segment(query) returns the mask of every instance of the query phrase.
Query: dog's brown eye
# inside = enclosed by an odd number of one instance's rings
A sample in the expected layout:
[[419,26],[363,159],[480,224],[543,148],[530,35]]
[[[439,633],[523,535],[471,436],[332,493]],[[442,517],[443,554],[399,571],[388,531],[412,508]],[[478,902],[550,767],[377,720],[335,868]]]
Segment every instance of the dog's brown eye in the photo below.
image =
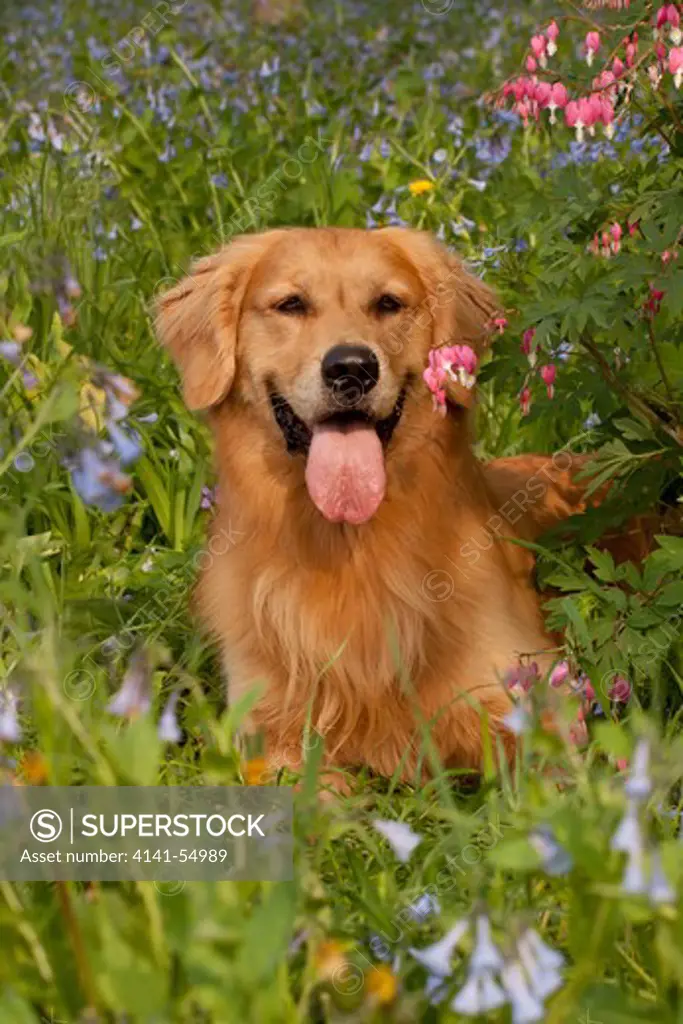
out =
[[275,309],[279,312],[290,315],[301,315],[307,312],[308,308],[304,299],[298,295],[291,295],[276,304]]
[[376,301],[375,306],[376,311],[380,314],[388,314],[395,313],[404,308],[404,304],[395,296],[387,293],[380,296],[380,298]]

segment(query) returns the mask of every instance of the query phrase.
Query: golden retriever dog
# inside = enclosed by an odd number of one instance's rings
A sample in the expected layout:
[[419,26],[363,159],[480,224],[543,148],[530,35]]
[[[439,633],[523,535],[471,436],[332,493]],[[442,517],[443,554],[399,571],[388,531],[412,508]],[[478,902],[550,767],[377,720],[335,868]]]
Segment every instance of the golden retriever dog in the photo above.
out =
[[257,685],[263,691],[250,716],[247,732],[261,733],[270,765],[300,768],[303,736],[309,728],[324,736],[326,764],[344,769],[366,766],[378,774],[412,780],[430,771],[422,756],[425,734],[445,767],[481,768],[487,729],[495,751],[499,739],[509,754],[514,740],[501,722],[511,707],[502,678],[526,654],[546,670],[555,658],[532,582],[533,556],[513,538],[532,538],[553,522],[583,508],[582,488],[572,482],[572,457],[531,456],[482,466],[471,453],[471,393],[455,387],[444,416],[437,413],[422,377],[431,348],[461,342],[482,352],[497,305],[491,290],[427,233],[391,228],[373,231],[325,228],[276,230],[241,238],[195,265],[187,278],[160,297],[157,330],[180,370],[187,407],[206,411],[216,444],[219,500],[208,564],[198,585],[201,614],[220,643],[231,704]]

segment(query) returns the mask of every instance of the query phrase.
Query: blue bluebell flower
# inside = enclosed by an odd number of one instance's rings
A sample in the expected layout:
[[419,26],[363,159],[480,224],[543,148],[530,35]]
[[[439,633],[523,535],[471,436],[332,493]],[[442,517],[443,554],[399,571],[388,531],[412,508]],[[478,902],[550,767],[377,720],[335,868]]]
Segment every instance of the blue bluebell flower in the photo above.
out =
[[177,706],[179,698],[179,690],[174,690],[169,698],[167,703],[161,715],[158,726],[157,735],[162,741],[170,743],[178,743],[182,737],[182,731],[177,720]]
[[475,945],[469,963],[469,970],[473,972],[492,971],[500,971],[503,965],[503,958],[492,938],[490,921],[486,913],[478,913],[475,919]]
[[422,923],[430,917],[441,913],[441,908],[437,898],[426,892],[421,895],[408,906],[408,910],[412,918],[418,922]]
[[413,831],[407,823],[381,819],[373,819],[372,825],[388,842],[397,859],[403,863],[407,862],[418,845],[419,845],[423,838]]
[[107,423],[107,431],[112,444],[119,458],[121,465],[125,467],[134,463],[140,457],[142,450],[139,435],[134,431],[129,433],[114,420],[109,420]]
[[144,648],[140,648],[132,654],[120,688],[107,705],[107,711],[113,715],[130,718],[147,713],[151,707],[151,666],[149,656]]
[[408,950],[412,957],[426,969],[430,975],[443,978],[448,977],[452,971],[451,960],[456,947],[468,930],[469,922],[466,918],[459,921],[449,929],[442,939],[422,949],[412,947]]
[[529,835],[530,844],[540,857],[544,871],[549,875],[554,876],[566,875],[572,868],[573,864],[571,856],[557,840],[550,828],[546,826],[531,831]]
[[633,757],[632,767],[628,778],[624,786],[624,790],[627,796],[633,800],[640,801],[646,800],[652,790],[652,783],[648,773],[650,754],[650,745],[646,739],[640,739],[636,745]]
[[492,971],[484,971],[480,972],[470,972],[464,985],[455,996],[450,1005],[454,1012],[467,1016],[478,1016],[486,1014],[503,1006],[508,1002],[505,992],[496,981]]
[[13,685],[8,684],[0,692],[0,741],[16,743],[21,742],[22,734],[18,716],[19,696]]
[[521,962],[516,959],[505,963],[501,973],[503,984],[512,1008],[512,1019],[515,1024],[534,1024],[543,1020],[545,1016],[545,1012],[542,1002],[533,994]]
[[86,447],[66,459],[66,464],[70,471],[73,486],[84,502],[107,512],[115,511],[123,502],[132,485],[130,478],[122,474],[116,461],[103,453],[99,447]]

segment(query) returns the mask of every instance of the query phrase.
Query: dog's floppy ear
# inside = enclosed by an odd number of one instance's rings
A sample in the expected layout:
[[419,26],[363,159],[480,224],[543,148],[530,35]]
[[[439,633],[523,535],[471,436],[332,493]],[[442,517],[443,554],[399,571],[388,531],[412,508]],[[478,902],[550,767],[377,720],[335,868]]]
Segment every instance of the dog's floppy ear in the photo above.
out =
[[380,234],[390,239],[415,266],[428,293],[425,308],[433,316],[434,330],[433,348],[451,344],[469,344],[479,355],[487,344],[492,319],[501,307],[497,298],[488,285],[465,269],[463,262],[427,232],[398,228],[380,229]]
[[253,268],[276,232],[269,232],[259,235],[241,236],[220,251],[195,263],[188,276],[161,296],[156,302],[156,331],[161,341],[169,350],[182,376],[184,400],[191,410],[206,409],[219,403],[228,394],[234,378],[237,332],[242,302]]

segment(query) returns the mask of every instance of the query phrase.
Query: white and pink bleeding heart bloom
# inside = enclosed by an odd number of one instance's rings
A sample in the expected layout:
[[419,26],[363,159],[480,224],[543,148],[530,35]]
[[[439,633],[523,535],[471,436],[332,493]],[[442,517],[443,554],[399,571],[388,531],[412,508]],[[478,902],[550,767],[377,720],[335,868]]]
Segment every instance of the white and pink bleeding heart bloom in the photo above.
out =
[[657,33],[662,33],[670,25],[668,34],[671,42],[676,46],[680,44],[683,38],[680,27],[680,14],[675,4],[661,6],[656,15],[656,29]]
[[444,386],[446,382],[446,375],[441,364],[441,360],[438,349],[432,349],[429,354],[429,364],[423,373],[423,378],[428,388],[432,392],[434,409],[445,415],[446,409],[446,394]]
[[473,388],[476,382],[476,372],[478,361],[476,353],[468,345],[456,345],[442,349],[442,365],[446,373],[451,379],[467,389]]
[[520,392],[519,399],[522,416],[526,417],[530,412],[532,401],[532,395],[529,387],[525,385]]
[[546,54],[547,50],[547,41],[545,36],[539,34],[532,37],[530,42],[530,46],[534,57],[542,68],[547,67],[547,58]]
[[586,60],[588,66],[591,66],[593,62],[593,58],[600,48],[601,42],[599,33],[595,31],[592,31],[587,33],[585,40]]
[[570,668],[568,662],[563,660],[557,663],[553,668],[549,677],[549,685],[554,688],[559,688],[568,680],[571,674]]
[[610,227],[610,232],[612,240],[610,246],[612,253],[616,255],[620,251],[621,245],[621,240],[623,233],[621,226],[616,222]]
[[503,684],[512,696],[520,697],[524,697],[540,679],[540,675],[538,663],[534,661],[527,664],[520,661],[515,665],[507,670],[503,678]]
[[555,365],[551,363],[542,367],[540,371],[540,375],[546,387],[548,398],[553,400],[554,394],[554,385],[557,373]]
[[626,45],[625,51],[626,61],[626,66],[631,69],[635,63],[637,55],[637,48],[638,38],[637,33],[633,33],[631,40]]
[[604,92],[594,92],[590,96],[568,102],[565,107],[565,120],[568,126],[575,128],[577,141],[584,141],[584,129],[588,130],[591,136],[595,135],[596,125],[600,124],[604,126],[606,134],[609,138],[613,137],[615,112],[613,104],[609,96]]
[[547,55],[552,57],[557,51],[557,42],[560,32],[559,28],[556,22],[553,20],[546,30],[547,44],[546,49]]
[[429,352],[429,365],[423,374],[423,378],[432,394],[435,409],[445,415],[446,409],[446,395],[445,386],[449,380],[459,384],[469,390],[473,388],[476,382],[476,373],[478,362],[478,357],[471,347],[466,345],[455,345],[433,349]]
[[668,24],[668,5],[663,5],[665,6],[660,7],[656,15],[656,29],[660,29],[664,27]]
[[631,697],[632,690],[630,682],[624,677],[620,676],[616,676],[613,681],[609,689],[608,694],[609,699],[616,703],[628,703]]
[[546,82],[541,82],[536,85],[535,92],[535,99],[541,109],[549,109],[550,113],[550,124],[556,124],[556,110],[566,108],[568,101],[568,94],[566,88],[561,82],[557,82],[551,85]]
[[577,142],[584,142],[584,130],[587,128],[594,131],[595,117],[595,110],[590,101],[584,97],[577,101],[573,100],[568,102],[565,108],[565,120],[568,126],[575,128]]
[[669,71],[672,75],[674,80],[674,85],[676,89],[680,88],[683,81],[683,47],[676,47],[671,50],[669,54]]
[[546,108],[549,102],[552,90],[550,83],[546,82],[540,82],[535,86],[534,98],[540,109]]
[[521,350],[526,355],[532,369],[535,367],[537,359],[534,342],[536,331],[536,327],[531,327],[524,331],[522,338]]

